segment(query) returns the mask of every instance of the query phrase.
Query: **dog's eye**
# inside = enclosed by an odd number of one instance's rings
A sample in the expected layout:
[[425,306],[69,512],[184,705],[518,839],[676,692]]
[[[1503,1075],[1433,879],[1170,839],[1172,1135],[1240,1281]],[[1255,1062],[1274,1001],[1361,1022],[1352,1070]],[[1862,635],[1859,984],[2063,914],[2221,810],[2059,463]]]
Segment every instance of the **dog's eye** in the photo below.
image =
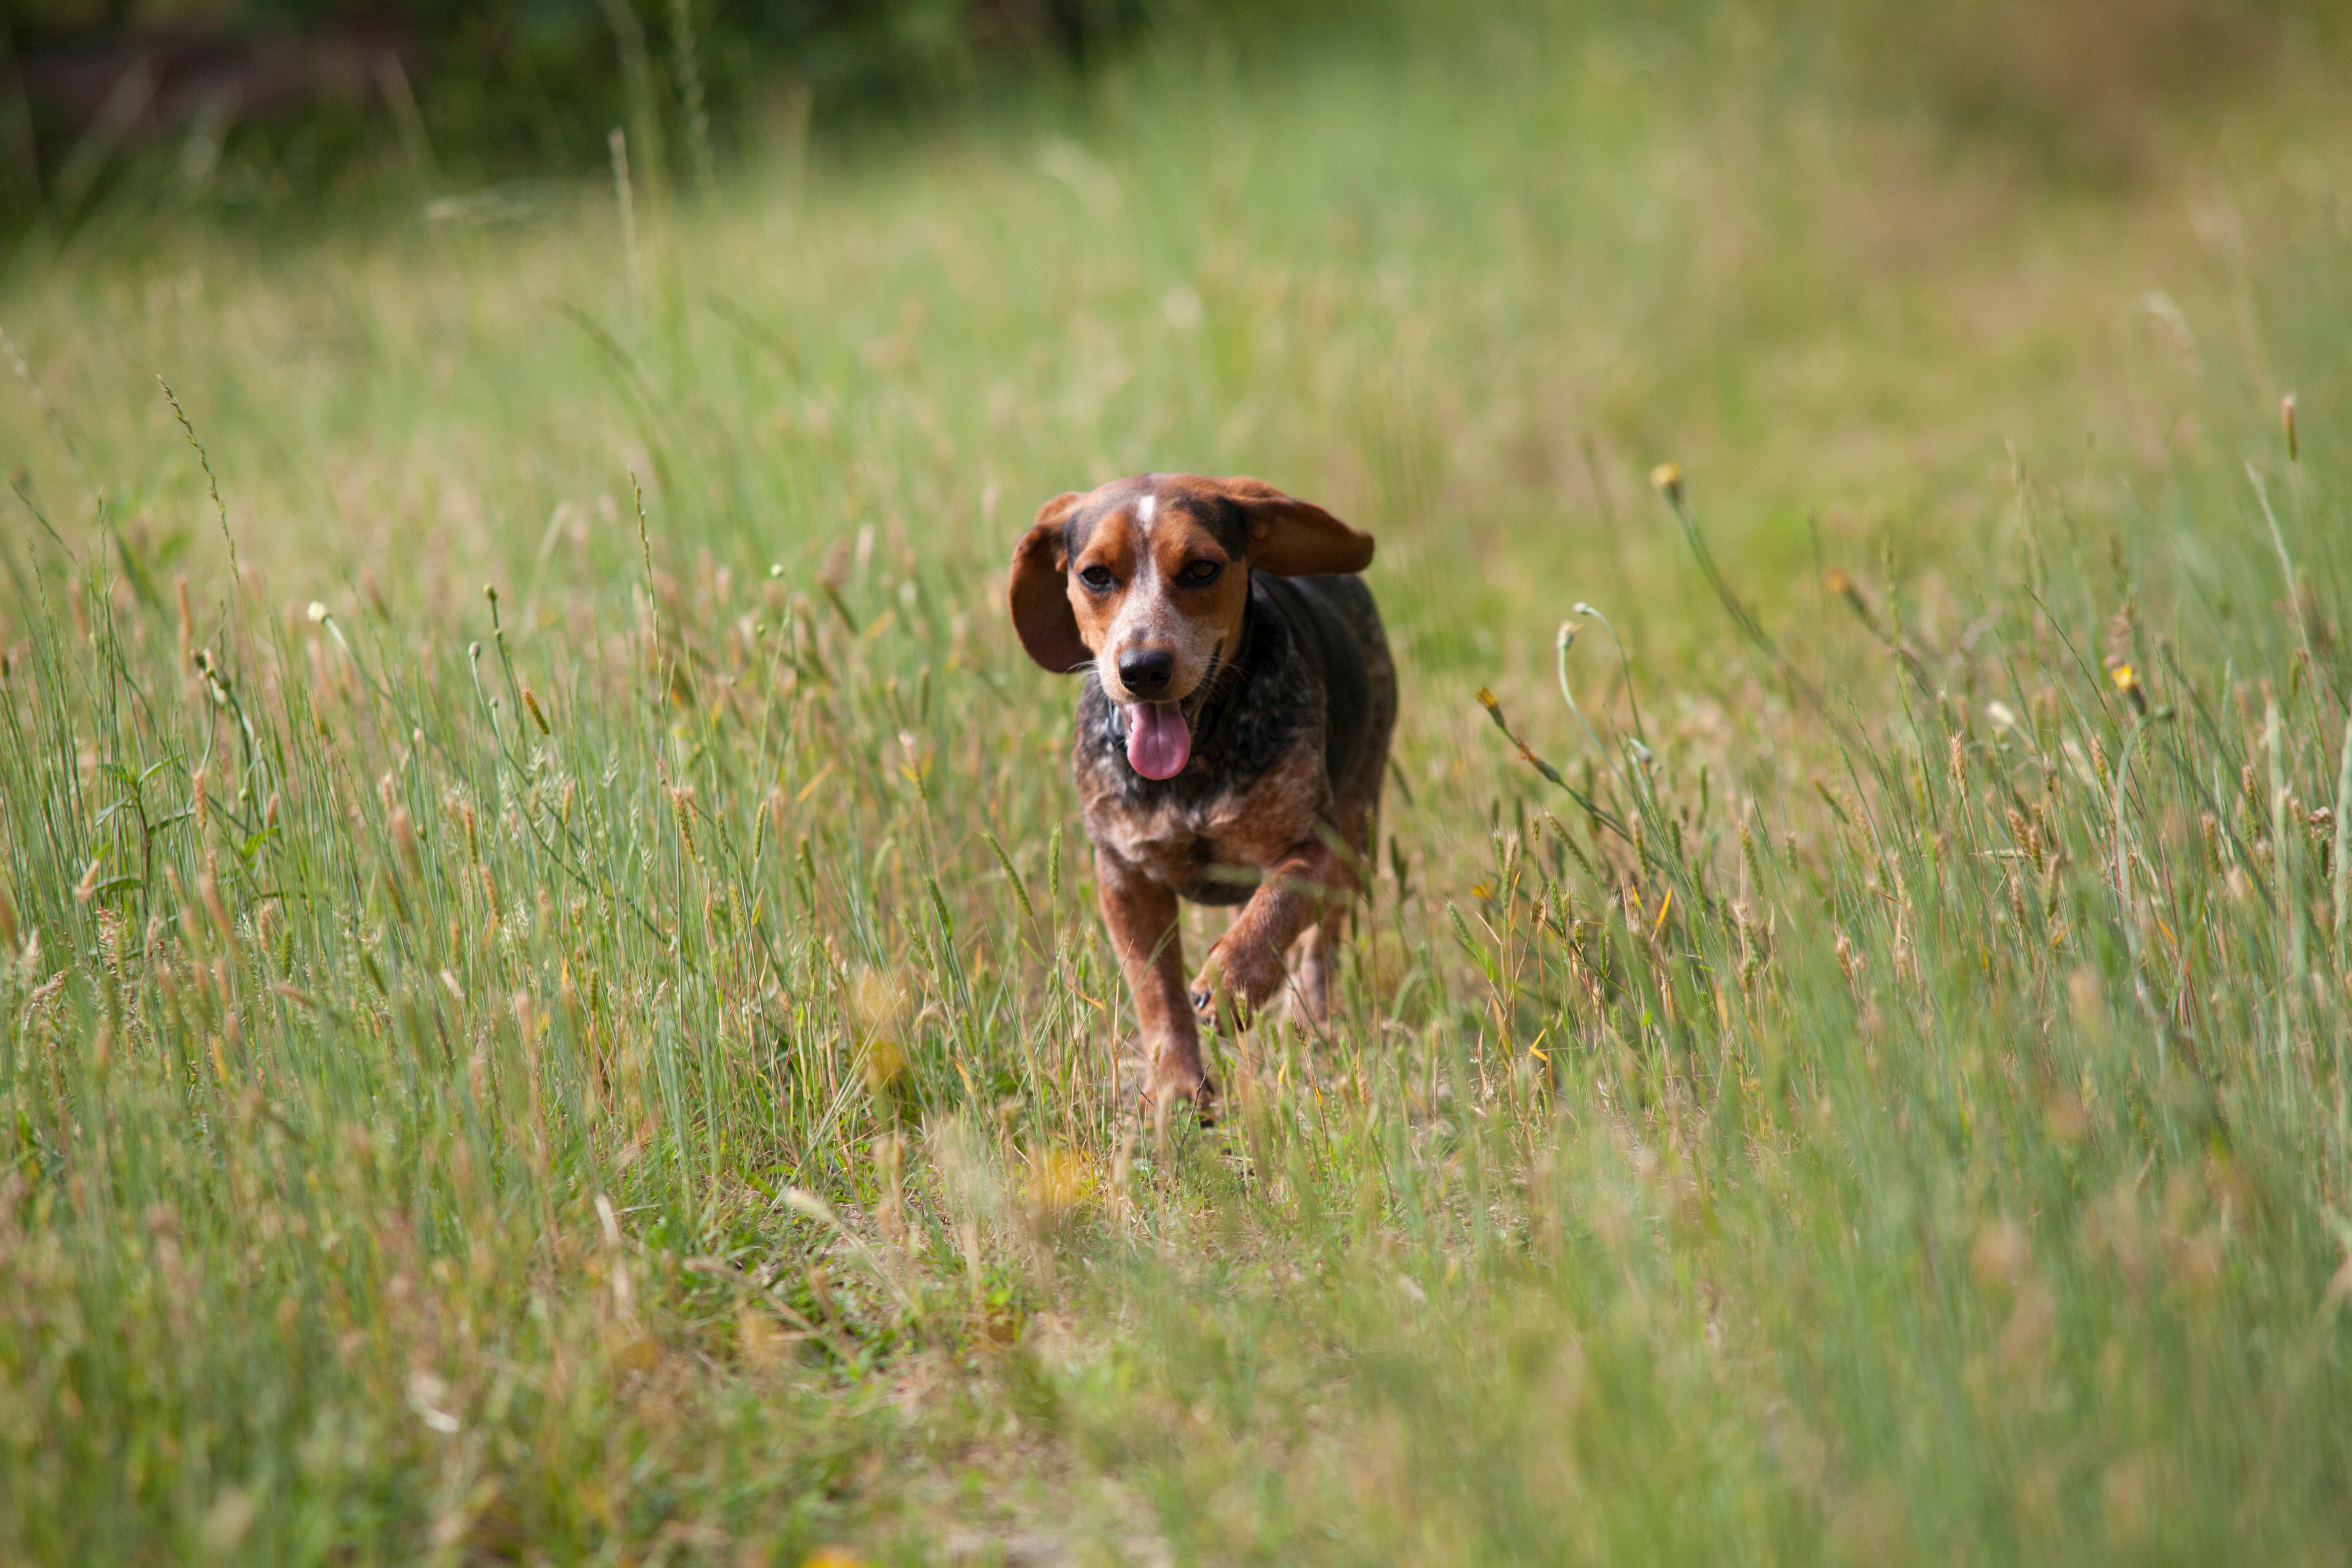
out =
[[1194,561],[1184,567],[1180,574],[1180,580],[1184,585],[1195,587],[1203,586],[1215,581],[1223,570],[1223,563],[1204,559]]
[[1099,591],[1114,586],[1115,579],[1112,574],[1107,567],[1098,564],[1087,567],[1079,573],[1080,581],[1091,589]]

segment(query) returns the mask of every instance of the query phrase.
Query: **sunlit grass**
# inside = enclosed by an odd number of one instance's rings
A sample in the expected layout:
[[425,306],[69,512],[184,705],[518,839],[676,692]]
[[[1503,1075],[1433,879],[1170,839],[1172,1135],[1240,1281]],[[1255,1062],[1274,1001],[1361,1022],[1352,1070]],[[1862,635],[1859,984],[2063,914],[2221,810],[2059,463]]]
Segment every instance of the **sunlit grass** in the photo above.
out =
[[[26,363],[0,403],[10,468],[0,746],[0,1555],[35,1559],[809,1561],[2341,1560],[2347,1530],[2347,890],[2341,229],[2342,135],[2312,104],[2247,107],[2237,153],[2097,205],[1773,95],[1739,60],[1634,36],[1483,54],[1484,72],[1351,60],[1277,84],[1224,67],[1126,70],[1053,123],[990,123],[869,162],[753,174],[711,206],[643,213],[638,288],[601,191],[529,232],[400,226],[280,255],[212,236],[21,279],[0,317]],[[1038,499],[1145,467],[1262,472],[1373,531],[1407,697],[1376,879],[1330,1035],[1228,1045],[1229,1123],[1159,1144],[1134,1124],[1123,993],[1098,930],[1065,763],[1068,693],[1021,660],[999,611],[1005,548]],[[1959,211],[1972,241],[1924,256],[1887,237]]]

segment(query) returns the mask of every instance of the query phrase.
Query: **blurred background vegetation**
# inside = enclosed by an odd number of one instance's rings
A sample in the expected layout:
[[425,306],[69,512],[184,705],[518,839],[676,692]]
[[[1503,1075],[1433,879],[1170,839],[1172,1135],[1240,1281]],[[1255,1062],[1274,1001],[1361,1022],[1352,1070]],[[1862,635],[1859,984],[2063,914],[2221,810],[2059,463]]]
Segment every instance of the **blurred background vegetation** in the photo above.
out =
[[387,173],[474,183],[602,167],[608,128],[626,125],[651,142],[652,170],[704,179],[748,142],[798,135],[816,114],[837,122],[936,107],[1011,71],[1069,69],[1120,44],[1154,17],[1145,0],[796,0],[759,5],[697,0],[516,0],[341,5],[274,0],[123,4],[117,0],[13,0],[0,7],[7,213],[20,229],[31,219],[67,226],[109,197],[152,200],[162,187],[183,200],[273,216],[331,193],[373,188]]
[[[514,0],[338,5],[295,0],[7,0],[0,5],[0,226],[21,244],[190,208],[278,223],[429,189],[443,213],[519,215],[532,204],[530,182],[603,172],[611,128],[629,130],[641,179],[705,183],[751,148],[802,145],[814,126],[831,131],[930,120],[972,102],[1064,83],[1150,39],[1183,36],[1255,56],[1365,40],[1455,42],[1524,5],[1461,9],[1413,0]],[[2287,60],[2334,49],[2344,8],[2317,0],[1674,0],[1655,5],[1600,0],[1566,9],[1594,28],[1739,40],[1784,87],[1832,96],[1954,137],[2003,145],[2042,171],[2070,181],[2130,182],[2147,172],[2166,115],[2246,88]]]

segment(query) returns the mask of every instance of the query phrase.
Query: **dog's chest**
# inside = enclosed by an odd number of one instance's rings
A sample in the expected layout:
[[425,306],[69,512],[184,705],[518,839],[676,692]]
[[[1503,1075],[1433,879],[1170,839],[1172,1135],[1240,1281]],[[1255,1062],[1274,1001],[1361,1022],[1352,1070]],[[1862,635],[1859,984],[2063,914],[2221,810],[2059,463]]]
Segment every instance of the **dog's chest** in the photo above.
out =
[[1239,827],[1246,807],[1243,796],[1227,793],[1198,802],[1160,801],[1146,806],[1090,803],[1085,816],[1089,838],[1099,847],[1142,872],[1147,878],[1202,902],[1240,901],[1259,879]]
[[1318,820],[1328,813],[1331,796],[1318,737],[1308,731],[1272,767],[1222,789],[1141,794],[1117,787],[1109,766],[1080,764],[1078,774],[1087,831],[1096,847],[1189,900],[1211,905],[1244,901],[1265,870],[1313,838]]

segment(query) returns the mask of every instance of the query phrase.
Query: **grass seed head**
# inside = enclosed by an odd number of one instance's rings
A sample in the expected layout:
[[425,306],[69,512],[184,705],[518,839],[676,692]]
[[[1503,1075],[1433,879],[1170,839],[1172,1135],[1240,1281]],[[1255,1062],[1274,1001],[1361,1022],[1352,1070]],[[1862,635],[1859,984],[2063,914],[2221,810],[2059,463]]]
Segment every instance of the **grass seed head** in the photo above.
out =
[[2067,987],[2070,1010],[2077,1028],[2087,1032],[2103,1026],[2106,1015],[2104,983],[2099,973],[2086,965],[2076,967],[2068,975]]
[[1042,1220],[1055,1221],[1084,1201],[1093,1186],[1093,1173],[1088,1162],[1078,1152],[1064,1146],[1046,1150],[1036,1161],[1023,1191],[1032,1212]]
[[1870,605],[1851,574],[1842,568],[1832,567],[1823,575],[1823,585],[1827,592],[1840,599],[1864,626],[1876,631],[1877,624]]
[[861,969],[852,980],[849,999],[851,1015],[862,1042],[894,1037],[898,1031],[906,1005],[906,994],[899,985],[878,969]]
[[215,878],[208,872],[198,875],[197,885],[199,897],[214,924],[225,940],[234,940],[235,932],[234,923],[221,898]]
[[2069,1090],[2061,1089],[2050,1096],[2043,1105],[2043,1130],[2054,1143],[2068,1147],[2082,1143],[2096,1130],[2090,1108],[2080,1096]]
[[757,1373],[773,1373],[784,1363],[785,1342],[769,1312],[748,1300],[739,1306],[737,1319],[737,1343],[745,1363]]
[[869,1094],[879,1097],[886,1093],[905,1075],[906,1058],[896,1040],[887,1037],[876,1037],[866,1042],[862,1058],[862,1074]]
[[199,1535],[208,1555],[227,1558],[240,1548],[260,1511],[260,1504],[249,1490],[235,1487],[225,1488],[205,1515]]

